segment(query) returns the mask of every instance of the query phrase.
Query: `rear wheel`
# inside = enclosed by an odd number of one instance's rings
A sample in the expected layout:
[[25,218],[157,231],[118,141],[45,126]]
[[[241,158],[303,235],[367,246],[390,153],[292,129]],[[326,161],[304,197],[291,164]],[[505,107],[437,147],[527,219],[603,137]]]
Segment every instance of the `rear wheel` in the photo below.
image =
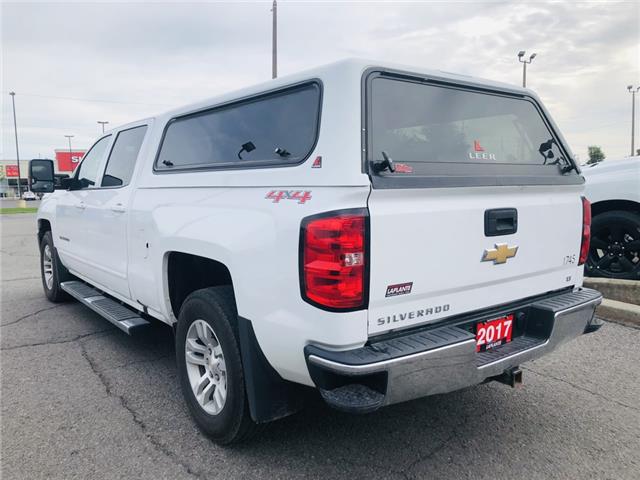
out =
[[603,277],[635,280],[640,278],[640,214],[626,211],[611,211],[599,214],[594,217],[592,223],[590,248],[586,271],[587,275]]
[[183,395],[191,414],[199,428],[217,443],[224,445],[244,441],[254,433],[256,425],[251,418],[247,401],[239,346],[236,334],[237,312],[232,287],[214,287],[199,290],[188,296],[181,307],[176,335],[176,352],[178,367],[178,375]]
[[47,231],[43,236],[40,243],[40,262],[42,282],[45,293],[48,299],[53,302],[60,302],[72,299],[60,286],[61,283],[73,279],[68,270],[62,265],[53,244],[53,240],[51,231]]

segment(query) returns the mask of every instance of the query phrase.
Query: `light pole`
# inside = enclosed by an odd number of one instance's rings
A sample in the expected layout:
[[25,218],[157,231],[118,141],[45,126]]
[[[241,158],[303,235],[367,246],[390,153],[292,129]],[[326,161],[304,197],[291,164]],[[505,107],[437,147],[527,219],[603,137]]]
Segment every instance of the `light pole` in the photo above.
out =
[[273,2],[271,12],[272,10],[272,77],[274,80],[277,76],[277,1],[275,0]]
[[537,55],[536,53],[531,54],[531,55],[528,60],[524,59],[525,51],[519,51],[518,56],[518,58],[519,62],[523,63],[523,87],[527,88],[526,87],[526,70],[527,64],[530,64]]
[[17,125],[15,107],[15,92],[12,91],[8,93],[12,98],[13,113],[14,125],[15,138],[16,150],[17,166],[18,174],[18,184],[17,182],[18,190],[18,196],[21,200],[22,197],[21,192],[21,178],[20,163],[18,143]]
[[627,89],[632,95],[632,108],[631,113],[632,111],[631,132],[631,156],[634,156],[635,150],[635,141],[634,143],[635,137],[635,94],[640,90],[640,86],[635,88],[631,85],[627,85]]
[[73,136],[75,135],[64,135],[68,140],[69,148],[69,152],[70,156],[69,161],[73,164],[72,155],[71,138],[75,137]]
[[105,131],[105,125],[109,123],[108,121],[98,121],[96,122],[102,126],[102,133],[106,132]]

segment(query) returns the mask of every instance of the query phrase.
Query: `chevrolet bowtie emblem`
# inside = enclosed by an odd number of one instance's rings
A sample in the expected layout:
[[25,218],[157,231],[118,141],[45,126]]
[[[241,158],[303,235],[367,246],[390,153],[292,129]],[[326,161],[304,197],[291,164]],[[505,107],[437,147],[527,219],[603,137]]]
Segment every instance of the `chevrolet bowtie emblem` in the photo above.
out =
[[507,259],[510,258],[515,257],[518,249],[518,246],[509,247],[506,243],[501,243],[499,244],[495,244],[495,249],[486,249],[483,254],[482,261],[494,261],[494,264],[501,264],[506,263]]

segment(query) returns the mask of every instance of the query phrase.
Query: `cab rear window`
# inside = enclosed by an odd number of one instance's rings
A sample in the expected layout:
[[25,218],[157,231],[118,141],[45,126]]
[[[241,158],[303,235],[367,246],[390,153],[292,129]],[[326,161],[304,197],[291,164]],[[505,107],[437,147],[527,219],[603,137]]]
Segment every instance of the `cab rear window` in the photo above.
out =
[[316,141],[320,110],[320,84],[314,82],[177,118],[169,122],[155,164],[155,171],[171,171],[196,168],[239,168],[294,164],[304,161],[310,154]]
[[553,141],[553,136],[534,104],[523,98],[495,95],[474,91],[386,78],[375,78],[371,85],[371,111],[370,130],[372,157],[379,157],[384,150],[395,162],[423,163],[554,165],[560,155]]

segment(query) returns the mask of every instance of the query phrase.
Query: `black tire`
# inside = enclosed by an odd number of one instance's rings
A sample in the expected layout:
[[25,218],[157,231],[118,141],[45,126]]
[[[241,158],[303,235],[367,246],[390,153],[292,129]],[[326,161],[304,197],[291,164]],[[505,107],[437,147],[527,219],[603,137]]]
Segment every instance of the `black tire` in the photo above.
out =
[[[251,418],[245,388],[244,377],[239,344],[237,337],[237,313],[233,289],[227,286],[202,289],[194,292],[187,297],[181,306],[176,333],[176,353],[178,377],[182,392],[190,412],[197,426],[209,437],[218,444],[227,445],[248,440],[257,430],[257,426]],[[204,320],[212,329],[222,350],[226,367],[226,399],[222,408],[217,414],[211,414],[200,405],[191,386],[187,370],[186,349],[187,336],[191,326],[197,320]],[[205,374],[204,367],[198,367]]]
[[585,272],[588,276],[634,280],[640,279],[640,214],[627,211],[609,211],[596,215],[593,219],[591,227],[591,241],[588,259]]
[[[71,300],[71,297],[60,287],[60,283],[73,279],[73,277],[65,267],[61,263],[54,245],[51,231],[47,231],[43,236],[40,243],[40,266],[42,282],[46,297],[52,302],[57,303]],[[49,264],[47,270],[53,276],[49,276],[50,283],[45,276],[45,254],[48,253]]]

